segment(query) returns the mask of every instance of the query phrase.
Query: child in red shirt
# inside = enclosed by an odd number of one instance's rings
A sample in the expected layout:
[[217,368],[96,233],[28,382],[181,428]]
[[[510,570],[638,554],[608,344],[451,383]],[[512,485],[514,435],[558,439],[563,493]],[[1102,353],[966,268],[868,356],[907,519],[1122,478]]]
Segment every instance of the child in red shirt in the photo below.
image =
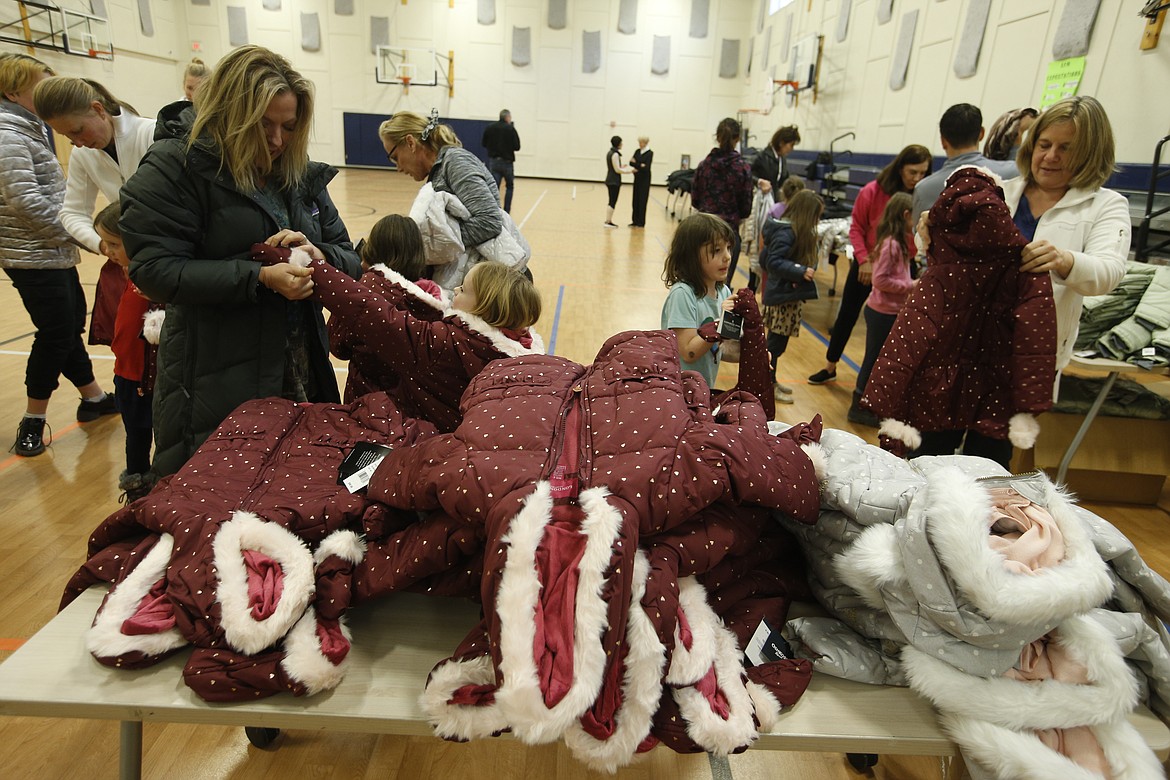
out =
[[[115,359],[114,373],[115,403],[121,415],[126,433],[126,469],[119,475],[119,487],[123,492],[122,499],[128,503],[149,493],[157,478],[150,469],[150,454],[153,437],[152,420],[153,383],[158,342],[164,314],[162,305],[148,300],[133,283],[127,281],[127,287],[117,309],[111,346]],[[116,203],[108,206],[95,217],[95,228],[102,240],[102,250],[108,259],[120,265],[127,276],[129,263],[118,225],[120,207]]]

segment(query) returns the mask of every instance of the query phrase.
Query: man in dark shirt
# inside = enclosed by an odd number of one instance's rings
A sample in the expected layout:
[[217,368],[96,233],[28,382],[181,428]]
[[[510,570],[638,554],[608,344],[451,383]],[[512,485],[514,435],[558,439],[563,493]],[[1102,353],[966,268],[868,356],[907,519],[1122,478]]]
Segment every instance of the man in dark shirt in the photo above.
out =
[[518,134],[512,122],[511,112],[506,109],[500,111],[499,120],[486,127],[481,140],[489,155],[488,167],[499,189],[501,180],[506,181],[506,193],[503,206],[505,212],[510,212],[514,187],[514,170],[515,152],[521,148]]

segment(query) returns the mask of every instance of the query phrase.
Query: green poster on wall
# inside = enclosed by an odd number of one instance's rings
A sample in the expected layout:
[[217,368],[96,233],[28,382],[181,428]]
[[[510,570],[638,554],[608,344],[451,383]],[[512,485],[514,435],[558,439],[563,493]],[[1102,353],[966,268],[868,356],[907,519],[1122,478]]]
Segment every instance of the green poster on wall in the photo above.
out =
[[1076,95],[1085,69],[1085,56],[1053,61],[1048,66],[1043,94],[1039,106],[1041,110],[1063,98]]

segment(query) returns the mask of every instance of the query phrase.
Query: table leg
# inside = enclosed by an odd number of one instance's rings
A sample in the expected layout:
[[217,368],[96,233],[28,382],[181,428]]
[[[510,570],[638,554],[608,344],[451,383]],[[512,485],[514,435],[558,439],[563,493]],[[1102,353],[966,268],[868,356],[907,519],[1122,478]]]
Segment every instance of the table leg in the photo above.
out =
[[1104,382],[1102,387],[1066,451],[1060,463],[1056,477],[1056,483],[1063,484],[1070,465],[1083,439],[1105,400],[1119,374],[1117,371],[1111,371]]
[[142,752],[142,721],[122,721],[120,725],[120,749],[119,772],[120,780],[140,780],[141,776]]

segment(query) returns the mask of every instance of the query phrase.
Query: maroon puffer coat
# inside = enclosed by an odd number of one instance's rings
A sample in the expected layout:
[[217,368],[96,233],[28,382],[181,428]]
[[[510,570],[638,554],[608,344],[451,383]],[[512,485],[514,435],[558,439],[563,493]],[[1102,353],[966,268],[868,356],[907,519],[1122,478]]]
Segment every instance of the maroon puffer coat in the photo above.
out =
[[[1056,322],[1049,275],[1020,272],[1021,252],[1027,241],[1015,226],[1000,189],[990,174],[970,166],[955,171],[930,213],[930,264],[901,311],[871,373],[861,404],[885,420],[879,433],[894,440],[894,446],[916,447],[917,434],[922,431],[973,430],[995,439],[1007,439],[1013,415],[1035,415],[1050,408],[1055,374]],[[1013,438],[1017,446],[1030,446],[1025,439]]]
[[492,361],[500,358],[543,353],[544,345],[536,331],[530,329],[532,344],[526,347],[474,315],[452,309],[441,319],[433,321],[416,317],[379,293],[323,262],[312,262],[314,289],[313,298],[337,317],[348,331],[361,337],[363,354],[384,364],[398,379],[393,388],[385,388],[405,415],[430,422],[444,432],[453,431],[461,419],[459,408],[460,399],[470,380]]

